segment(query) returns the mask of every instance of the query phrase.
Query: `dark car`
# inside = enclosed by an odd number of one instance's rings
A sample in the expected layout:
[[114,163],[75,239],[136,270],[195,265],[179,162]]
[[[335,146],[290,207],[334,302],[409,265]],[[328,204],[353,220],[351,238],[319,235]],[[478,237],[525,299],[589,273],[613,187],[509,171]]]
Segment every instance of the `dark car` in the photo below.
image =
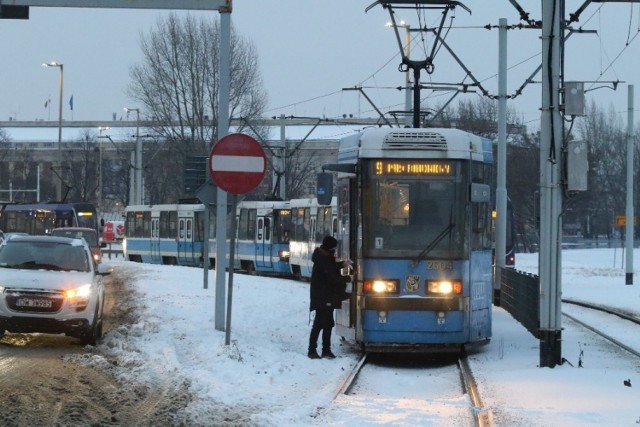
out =
[[97,265],[93,262],[91,252],[85,240],[48,236],[15,236],[0,244],[0,337],[7,331],[23,333],[63,333],[80,339],[83,345],[95,345],[102,334],[104,296],[103,273],[97,272]]
[[52,230],[51,235],[54,236],[83,239],[87,242],[92,253],[94,261],[98,264],[102,262],[102,256],[101,247],[107,246],[100,243],[97,231],[91,228],[77,227],[62,227],[60,228],[56,228]]

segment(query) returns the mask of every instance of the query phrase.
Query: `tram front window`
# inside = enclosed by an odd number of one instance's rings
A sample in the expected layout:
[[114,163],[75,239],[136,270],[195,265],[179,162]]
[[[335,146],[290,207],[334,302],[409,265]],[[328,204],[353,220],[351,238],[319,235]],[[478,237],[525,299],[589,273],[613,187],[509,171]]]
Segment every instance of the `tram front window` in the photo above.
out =
[[464,247],[464,189],[460,179],[441,179],[427,180],[423,177],[409,177],[403,178],[373,177],[365,196],[365,206],[369,207],[364,212],[365,222],[365,246],[369,256],[378,257],[412,257],[420,255],[430,258],[462,258]]

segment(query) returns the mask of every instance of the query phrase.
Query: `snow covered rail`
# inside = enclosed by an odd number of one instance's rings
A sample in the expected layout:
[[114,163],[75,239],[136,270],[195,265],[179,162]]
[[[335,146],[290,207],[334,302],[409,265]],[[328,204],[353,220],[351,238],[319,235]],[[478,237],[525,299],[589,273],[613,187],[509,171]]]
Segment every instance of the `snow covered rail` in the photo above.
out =
[[366,364],[367,358],[366,353],[362,355],[359,361],[355,364],[353,368],[349,373],[342,384],[339,388],[334,398],[340,395],[345,395],[349,393],[351,389],[354,384],[356,379],[362,368]]
[[[640,339],[637,338],[639,333],[629,334],[628,326],[624,327],[626,322],[631,322],[640,326],[640,318],[635,314],[621,311],[620,309],[576,300],[562,299],[562,303],[566,304],[562,314],[576,323],[604,338],[637,357],[640,357]],[[621,325],[617,329],[610,326],[610,330],[605,332],[601,328],[594,325],[611,325],[610,321],[602,321],[606,317],[612,316],[616,316]],[[566,311],[567,305],[581,308],[575,310],[571,314]]]
[[469,366],[466,354],[463,354],[458,360],[458,366],[460,370],[461,378],[463,387],[468,394],[471,400],[475,426],[480,427],[486,427],[493,426],[493,422],[491,412],[483,407],[476,381]]
[[371,425],[395,423],[406,425],[460,425],[493,426],[493,418],[491,412],[483,408],[473,376],[466,361],[458,358],[456,353],[429,355],[414,353],[367,353],[353,365],[336,392],[330,407],[321,407],[315,420],[327,425],[337,422],[348,425]]

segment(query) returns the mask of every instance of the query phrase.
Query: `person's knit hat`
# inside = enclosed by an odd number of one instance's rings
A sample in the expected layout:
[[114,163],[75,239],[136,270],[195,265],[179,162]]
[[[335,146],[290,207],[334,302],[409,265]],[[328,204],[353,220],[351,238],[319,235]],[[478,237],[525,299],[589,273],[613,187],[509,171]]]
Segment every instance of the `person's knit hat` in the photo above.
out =
[[325,249],[330,250],[336,248],[337,244],[337,240],[331,236],[325,236],[322,242],[322,245]]

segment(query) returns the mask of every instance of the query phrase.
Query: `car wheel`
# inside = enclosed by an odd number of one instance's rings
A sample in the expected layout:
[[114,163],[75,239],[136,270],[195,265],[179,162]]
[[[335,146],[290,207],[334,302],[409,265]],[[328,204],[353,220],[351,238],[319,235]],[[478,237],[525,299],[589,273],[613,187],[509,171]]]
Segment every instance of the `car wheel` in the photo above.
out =
[[93,346],[97,345],[97,341],[102,337],[102,320],[99,316],[99,305],[96,305],[96,309],[94,315],[92,323],[85,333],[81,337],[80,339],[83,346],[89,345]]

